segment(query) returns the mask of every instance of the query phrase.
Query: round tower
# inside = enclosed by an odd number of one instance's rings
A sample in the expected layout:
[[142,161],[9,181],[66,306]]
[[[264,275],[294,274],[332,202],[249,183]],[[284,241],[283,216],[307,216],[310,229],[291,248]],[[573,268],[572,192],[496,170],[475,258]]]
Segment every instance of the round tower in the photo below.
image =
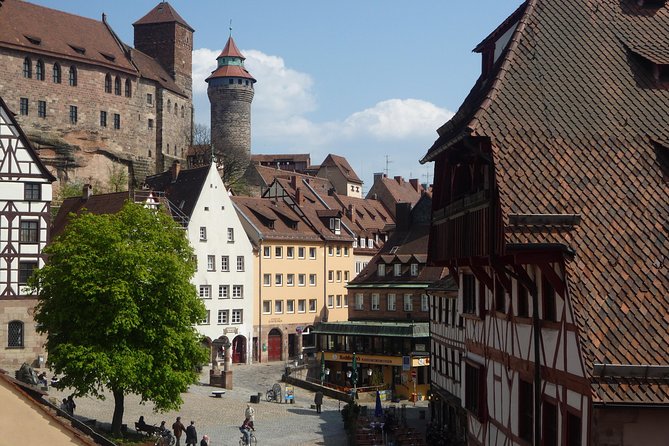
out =
[[206,80],[208,84],[208,95],[211,107],[211,142],[217,152],[228,153],[241,150],[249,156],[251,149],[251,105],[254,94],[254,85],[256,81],[244,67],[245,58],[238,49],[231,36],[217,59],[218,66]]

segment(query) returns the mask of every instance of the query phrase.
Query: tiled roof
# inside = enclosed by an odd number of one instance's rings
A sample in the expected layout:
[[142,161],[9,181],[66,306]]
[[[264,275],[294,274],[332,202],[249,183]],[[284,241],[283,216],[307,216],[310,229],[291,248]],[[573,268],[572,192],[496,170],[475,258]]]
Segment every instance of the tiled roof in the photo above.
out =
[[362,180],[358,176],[345,158],[337,155],[329,154],[323,162],[321,163],[320,168],[321,169],[333,167],[340,171],[347,180],[348,181],[362,184]]
[[256,164],[249,167],[256,170],[266,186],[270,184],[277,178],[289,179],[294,177],[300,181],[307,180],[313,188],[319,191],[323,191],[327,194],[328,189],[329,191],[333,187],[328,178],[316,177],[309,175],[275,168]]
[[234,57],[241,58],[243,61],[245,58],[239,50],[234,41],[232,37],[230,36],[224,48],[218,57]]
[[194,31],[192,27],[185,21],[169,3],[165,1],[162,1],[157,5],[143,17],[133,23],[134,26],[138,25],[142,25],[162,23],[171,23],[175,22],[180,24],[192,31]]
[[371,198],[375,196],[380,199],[385,200],[384,204],[388,207],[389,211],[394,215],[395,211],[395,204],[402,202],[410,203],[413,205],[419,200],[424,189],[417,179],[413,179],[409,181],[404,180],[400,175],[393,178],[389,178],[385,174],[378,176],[375,175],[375,180],[366,197]]
[[251,162],[253,163],[272,162],[278,160],[288,160],[294,162],[305,162],[309,166],[311,161],[310,154],[252,154],[250,158]]
[[100,65],[135,74],[136,70],[124,54],[122,46],[104,22],[79,16],[17,0],[5,0],[0,17],[0,46],[43,55]]
[[174,182],[171,169],[166,171],[146,178],[145,183],[150,189],[163,192],[165,193],[165,197],[187,217],[191,216],[196,204],[205,181],[209,172],[210,166],[196,167],[198,168],[180,170]]
[[136,49],[129,47],[127,47],[132,59],[140,73],[140,76],[154,81],[161,85],[164,88],[186,97],[186,93],[179,87],[171,76],[155,59]]
[[206,80],[215,78],[226,77],[245,78],[251,80],[256,81],[250,73],[243,67],[236,65],[223,65],[214,70]]
[[[632,0],[604,1],[593,4],[579,0],[530,0],[508,49],[490,79],[480,79],[454,118],[440,129],[440,136],[424,159],[431,159],[466,134],[490,139],[507,243],[561,243],[569,246],[577,253],[568,267],[569,286],[587,367],[591,370],[593,363],[624,364],[668,364],[669,343],[669,242],[667,223],[669,187],[662,174],[667,170],[651,141],[669,141],[669,88],[655,81],[652,66],[629,50],[624,42],[644,42],[653,48],[648,53],[664,55],[669,48],[669,4],[647,10]],[[520,232],[508,227],[509,214],[581,214],[582,222],[571,231]],[[662,397],[644,395],[642,386],[624,382],[625,387],[593,382],[593,389],[604,401],[647,402],[666,401],[666,386]]]

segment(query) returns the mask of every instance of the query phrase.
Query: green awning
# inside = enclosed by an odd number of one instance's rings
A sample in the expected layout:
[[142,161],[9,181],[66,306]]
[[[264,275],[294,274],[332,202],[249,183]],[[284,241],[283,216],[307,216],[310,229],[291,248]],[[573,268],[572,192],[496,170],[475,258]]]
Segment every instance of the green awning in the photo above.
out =
[[429,322],[419,322],[415,323],[407,322],[383,322],[361,321],[343,321],[341,322],[322,322],[316,324],[312,332],[316,334],[348,335],[369,336],[403,337],[418,338],[424,338],[429,337]]

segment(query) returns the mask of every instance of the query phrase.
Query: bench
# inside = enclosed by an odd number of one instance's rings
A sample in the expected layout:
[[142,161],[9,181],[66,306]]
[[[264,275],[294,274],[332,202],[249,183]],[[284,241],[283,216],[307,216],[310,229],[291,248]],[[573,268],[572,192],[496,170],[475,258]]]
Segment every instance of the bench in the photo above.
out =
[[137,422],[135,422],[135,429],[137,433],[141,433],[150,436],[154,435],[159,429],[158,427],[152,425],[144,424],[143,426],[141,425]]
[[214,397],[219,398],[220,398],[226,393],[225,390],[219,390],[217,391],[213,391],[211,392]]

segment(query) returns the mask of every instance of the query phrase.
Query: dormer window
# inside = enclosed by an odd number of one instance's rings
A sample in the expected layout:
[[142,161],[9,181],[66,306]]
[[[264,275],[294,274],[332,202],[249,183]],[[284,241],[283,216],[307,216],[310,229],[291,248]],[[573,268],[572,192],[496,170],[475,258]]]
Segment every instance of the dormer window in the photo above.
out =
[[330,218],[330,229],[335,233],[333,234],[339,235],[341,232],[341,219],[339,218]]
[[394,267],[394,276],[396,277],[400,277],[402,274],[402,265],[398,263],[393,265]]
[[415,277],[418,276],[419,269],[419,265],[417,263],[413,263],[410,268],[411,270],[411,276]]
[[382,263],[379,263],[377,267],[377,273],[379,277],[385,277],[386,269],[386,265]]
[[41,38],[34,36],[28,35],[24,35],[24,36],[31,44],[36,45],[40,45],[41,43]]
[[669,83],[669,59],[664,53],[662,48],[654,42],[624,42],[629,51],[642,60],[642,64],[650,73],[657,82],[664,84]]

